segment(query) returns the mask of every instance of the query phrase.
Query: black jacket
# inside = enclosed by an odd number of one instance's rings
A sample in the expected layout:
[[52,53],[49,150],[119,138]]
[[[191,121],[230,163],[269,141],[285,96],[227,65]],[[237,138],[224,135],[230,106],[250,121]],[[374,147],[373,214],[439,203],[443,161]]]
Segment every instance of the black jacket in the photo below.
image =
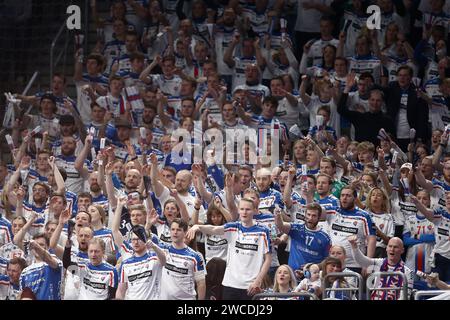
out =
[[354,125],[355,129],[355,140],[360,142],[365,141],[370,141],[375,145],[379,145],[379,141],[377,137],[378,133],[381,128],[384,128],[386,132],[394,133],[394,126],[391,118],[381,112],[375,113],[367,112],[363,113],[355,111],[349,111],[347,105],[348,94],[342,93],[341,97],[339,101],[337,110],[339,114],[347,119]]
[[[408,93],[407,112],[408,125],[416,130],[416,138],[421,138],[423,142],[427,141],[430,138],[428,120],[428,105],[422,98],[418,97],[415,86],[412,83],[406,91]],[[402,91],[397,81],[395,82],[391,82],[388,87],[384,89],[387,113],[392,120],[395,121],[399,112],[402,93]]]

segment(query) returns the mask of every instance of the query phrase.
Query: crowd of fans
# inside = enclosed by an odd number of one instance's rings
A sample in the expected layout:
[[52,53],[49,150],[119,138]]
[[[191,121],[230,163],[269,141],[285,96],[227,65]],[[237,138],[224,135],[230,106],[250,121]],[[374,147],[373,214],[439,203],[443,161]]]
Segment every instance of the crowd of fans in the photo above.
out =
[[[450,69],[447,47],[449,38],[450,6],[443,0],[402,1],[320,0],[191,0],[141,0],[111,1],[110,17],[101,17],[95,0],[91,2],[91,16],[97,24],[97,45],[85,53],[77,35],[73,79],[78,95],[66,95],[67,75],[54,73],[51,90],[28,96],[7,94],[11,131],[4,137],[11,149],[12,162],[0,164],[0,299],[68,300],[73,299],[186,299],[250,299],[256,294],[305,293],[302,298],[357,300],[362,281],[372,300],[413,299],[413,290],[449,289],[450,277],[450,179],[449,121]],[[380,8],[380,29],[368,29],[366,8],[373,3]],[[391,272],[384,276],[377,275],[370,287],[364,281],[372,272]]]

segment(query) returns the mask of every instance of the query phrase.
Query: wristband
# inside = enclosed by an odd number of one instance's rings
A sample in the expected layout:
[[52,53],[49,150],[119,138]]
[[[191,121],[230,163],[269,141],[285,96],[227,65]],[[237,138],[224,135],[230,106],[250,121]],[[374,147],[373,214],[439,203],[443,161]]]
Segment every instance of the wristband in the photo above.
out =
[[200,207],[196,208],[198,207],[194,207],[195,210],[199,211],[200,209]]

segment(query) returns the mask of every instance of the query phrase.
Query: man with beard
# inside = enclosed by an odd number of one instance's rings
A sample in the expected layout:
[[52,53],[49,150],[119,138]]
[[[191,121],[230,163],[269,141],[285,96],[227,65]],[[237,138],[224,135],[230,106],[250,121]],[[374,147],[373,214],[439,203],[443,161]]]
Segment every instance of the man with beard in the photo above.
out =
[[92,197],[92,199],[91,203],[101,205],[107,213],[109,207],[108,204],[108,199],[104,194],[102,190],[101,186],[99,182],[99,172],[97,171],[93,171],[89,176],[88,180],[90,189],[90,193]]
[[53,155],[57,156],[61,154],[61,150],[62,140],[65,137],[72,137],[76,140],[76,145],[75,156],[79,155],[83,146],[82,140],[81,140],[80,136],[84,136],[84,139],[86,134],[80,135],[78,131],[77,126],[82,128],[82,123],[76,124],[75,119],[72,115],[64,115],[59,118],[60,130],[61,138],[52,143]]
[[[58,224],[51,237],[49,247],[54,250],[57,257],[62,260],[64,269],[68,269],[72,265],[77,266],[89,264],[88,249],[89,242],[93,237],[93,230],[89,227],[77,220],[76,245],[73,241],[71,236],[69,240],[65,235],[61,235],[63,229],[67,224],[70,218],[70,214],[67,210],[62,212],[58,219]],[[77,281],[76,275],[71,272],[68,272],[64,290],[64,296],[66,300],[71,299],[77,299],[78,295],[78,291],[73,289],[73,282]],[[62,245],[57,244],[62,242]]]
[[325,211],[331,208],[339,206],[339,200],[335,196],[331,194],[332,179],[329,175],[321,173],[322,174],[317,175],[316,180],[316,187],[317,193],[315,197],[315,201],[321,205]]
[[[142,179],[142,174],[136,169],[131,169],[127,171],[125,179],[125,183],[124,188],[121,188],[120,191],[123,194],[129,194],[132,192],[138,192],[137,190],[141,183]],[[106,180],[106,186],[107,196],[109,203],[111,209],[115,210],[117,203],[117,198],[115,194],[115,189],[112,176],[113,172],[113,167],[114,163],[110,162],[105,168]]]
[[32,191],[33,195],[32,198],[33,200],[31,204],[23,200],[23,212],[24,216],[28,221],[33,214],[33,212],[37,214],[37,218],[34,223],[30,229],[29,233],[33,236],[41,232],[43,232],[45,223],[45,212],[48,207],[47,201],[50,193],[50,189],[46,183],[38,182],[33,185]]
[[61,155],[58,156],[56,160],[56,165],[63,168],[66,171],[67,177],[65,184],[68,190],[76,194],[77,194],[83,191],[84,182],[88,175],[88,169],[89,163],[86,159],[88,154],[90,151],[92,143],[92,136],[88,135],[85,140],[85,144],[78,157],[75,156],[76,142],[74,138],[70,136],[62,138],[61,151]]
[[275,208],[278,207],[284,209],[285,206],[280,192],[271,187],[271,173],[269,169],[265,168],[262,168],[257,171],[256,176],[256,183],[257,189],[260,194],[260,201],[258,209],[260,213],[273,213]]
[[275,212],[275,222],[277,227],[280,231],[289,235],[291,241],[288,265],[294,270],[301,270],[306,263],[319,263],[328,256],[329,251],[331,244],[331,240],[328,234],[318,227],[319,219],[322,213],[322,209],[320,205],[316,203],[311,203],[306,206],[305,223],[291,223],[283,222],[282,216],[280,212]]
[[[169,199],[171,192],[176,191],[183,203],[185,203],[190,219],[194,212],[194,206],[196,194],[195,190],[192,186],[192,175],[190,171],[186,170],[182,170],[177,173],[175,179],[175,190],[171,190],[166,186],[160,182],[160,179],[158,179],[157,163],[156,154],[151,154],[150,159],[152,164],[151,167],[151,179],[152,187],[154,191],[157,198],[161,204],[165,203]],[[198,213],[201,220],[205,218],[205,212],[202,206]]]
[[245,84],[234,87],[233,93],[237,90],[243,90],[246,92],[247,100],[253,105],[259,107],[261,106],[261,103],[264,98],[270,96],[270,91],[268,87],[260,83],[260,70],[257,64],[248,64],[245,69]]
[[[356,190],[349,186],[342,188],[340,199],[340,206],[331,208],[326,213],[326,217],[327,225],[325,229],[332,240],[333,245],[339,245],[343,246],[347,253],[351,251],[350,244],[347,238],[352,235],[356,235],[359,243],[359,247],[364,253],[367,252],[367,257],[373,257],[375,253],[376,241],[376,230],[371,218],[367,212],[356,207],[355,202],[357,195]],[[360,266],[352,257],[348,256],[345,265],[353,271],[360,273],[362,270]]]

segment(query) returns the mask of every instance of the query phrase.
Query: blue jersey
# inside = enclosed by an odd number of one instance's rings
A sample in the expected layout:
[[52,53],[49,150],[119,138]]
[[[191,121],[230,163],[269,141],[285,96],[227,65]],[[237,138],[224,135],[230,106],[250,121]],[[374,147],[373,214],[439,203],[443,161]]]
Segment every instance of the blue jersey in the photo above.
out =
[[315,197],[315,202],[319,203],[322,207],[324,209],[328,211],[329,210],[333,210],[340,205],[339,199],[334,196],[332,194],[328,196],[322,199],[321,200],[319,196],[317,197]]
[[331,244],[331,240],[327,233],[321,230],[309,230],[305,224],[292,223],[289,235],[291,239],[291,244],[288,264],[295,270],[300,269],[305,263],[319,263],[328,256]]
[[47,263],[43,262],[34,263],[23,270],[20,279],[20,286],[21,290],[27,287],[31,289],[36,296],[37,300],[61,300],[61,294],[60,296],[63,265],[62,267],[62,261],[58,260],[58,264],[57,268],[53,269]]
[[273,213],[274,209],[278,206],[283,210],[285,206],[280,192],[270,187],[267,191],[260,192],[260,201],[258,210],[262,213]]

